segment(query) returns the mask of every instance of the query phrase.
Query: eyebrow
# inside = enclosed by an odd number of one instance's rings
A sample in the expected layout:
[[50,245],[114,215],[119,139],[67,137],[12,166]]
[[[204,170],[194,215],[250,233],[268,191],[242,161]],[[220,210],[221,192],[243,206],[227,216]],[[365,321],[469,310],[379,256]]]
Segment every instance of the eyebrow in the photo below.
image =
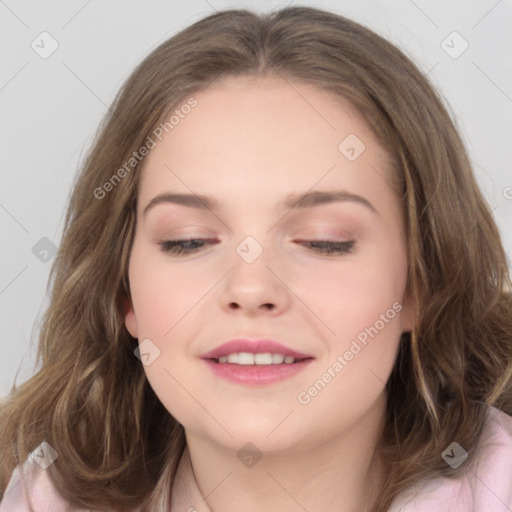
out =
[[[361,196],[341,190],[337,191],[316,191],[299,194],[291,194],[287,195],[283,203],[283,207],[291,209],[305,209],[336,202],[352,202],[363,205],[378,215],[378,212],[371,202]],[[196,209],[216,211],[220,210],[220,203],[214,198],[208,195],[175,193],[163,193],[153,198],[144,209],[143,216],[156,205],[166,203],[176,204]]]

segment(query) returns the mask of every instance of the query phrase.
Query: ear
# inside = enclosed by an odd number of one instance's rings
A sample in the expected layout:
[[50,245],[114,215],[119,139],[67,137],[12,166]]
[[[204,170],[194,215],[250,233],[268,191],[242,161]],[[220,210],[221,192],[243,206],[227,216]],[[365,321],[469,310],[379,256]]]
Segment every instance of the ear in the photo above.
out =
[[124,314],[125,324],[127,329],[132,337],[138,338],[138,331],[137,322],[134,310],[133,305],[128,297],[123,300],[124,310]]

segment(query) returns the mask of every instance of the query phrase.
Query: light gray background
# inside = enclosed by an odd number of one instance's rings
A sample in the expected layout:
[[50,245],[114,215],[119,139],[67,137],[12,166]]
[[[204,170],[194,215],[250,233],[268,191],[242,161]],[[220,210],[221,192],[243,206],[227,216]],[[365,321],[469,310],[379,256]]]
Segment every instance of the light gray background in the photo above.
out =
[[[118,89],[138,62],[161,42],[198,19],[224,8],[246,8],[257,11],[268,11],[288,5],[310,5],[345,15],[369,27],[397,45],[420,66],[441,92],[467,146],[478,180],[498,222],[510,263],[512,256],[512,50],[512,0],[393,0],[313,1],[307,2],[196,0],[183,3],[162,0],[138,1],[116,0],[46,1],[0,0],[0,134],[1,177],[0,200],[0,221],[2,241],[0,255],[0,296],[1,318],[0,396],[6,396],[15,380],[18,385],[33,374],[39,321],[48,302],[46,286],[52,258],[44,263],[44,236],[59,246],[66,203],[79,166],[100,120]],[[30,45],[49,48],[49,40],[40,41],[45,30],[58,42],[58,49],[45,60]],[[468,50],[454,58],[463,49],[464,39],[469,45]],[[463,37],[449,36],[455,31]]]

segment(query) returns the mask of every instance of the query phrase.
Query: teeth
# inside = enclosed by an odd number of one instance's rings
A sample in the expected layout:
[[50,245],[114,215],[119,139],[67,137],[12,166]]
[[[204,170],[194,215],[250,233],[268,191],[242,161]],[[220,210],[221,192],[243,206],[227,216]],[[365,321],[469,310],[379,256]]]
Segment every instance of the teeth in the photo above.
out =
[[[254,354],[242,352],[238,354],[238,364],[241,365],[253,365],[255,361]],[[229,362],[229,357],[228,360]]]
[[264,365],[272,364],[272,354],[270,353],[257,353],[259,354],[254,354],[254,360],[255,364],[266,364]]
[[283,362],[286,364],[291,364],[295,362],[295,358],[291,356],[284,356],[283,354],[275,353],[259,353],[255,354],[251,353],[241,352],[222,356],[218,358],[219,363],[229,363],[243,365],[261,365],[282,364]]
[[284,355],[280,354],[272,354],[272,363],[275,364],[281,364],[284,360],[285,359]]

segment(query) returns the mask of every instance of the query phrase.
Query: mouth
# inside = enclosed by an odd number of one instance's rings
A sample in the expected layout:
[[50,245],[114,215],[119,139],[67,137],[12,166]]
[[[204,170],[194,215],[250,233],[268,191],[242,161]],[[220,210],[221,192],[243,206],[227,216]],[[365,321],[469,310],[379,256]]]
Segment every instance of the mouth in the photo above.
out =
[[297,358],[292,356],[279,353],[273,353],[269,352],[261,353],[237,352],[239,353],[232,353],[215,358],[210,358],[211,361],[221,364],[230,364],[244,366],[267,366],[296,364],[309,359],[314,359],[311,357]]
[[206,353],[202,354],[202,359],[213,359],[223,363],[244,364],[248,365],[255,364],[273,364],[292,363],[296,360],[311,358],[311,354],[303,353],[289,347],[273,340],[265,339],[254,340],[243,338],[238,338],[224,343]]
[[311,355],[300,352],[274,340],[238,338],[224,343],[201,356],[202,361],[216,376],[233,383],[242,384],[249,386],[258,386],[272,384],[292,377],[306,368],[315,359]]
[[231,353],[215,358],[202,359],[212,372],[216,376],[229,382],[253,387],[264,386],[277,383],[286,379],[291,378],[305,369],[314,359],[313,357],[297,358],[279,353],[256,353],[241,352],[237,353]]

